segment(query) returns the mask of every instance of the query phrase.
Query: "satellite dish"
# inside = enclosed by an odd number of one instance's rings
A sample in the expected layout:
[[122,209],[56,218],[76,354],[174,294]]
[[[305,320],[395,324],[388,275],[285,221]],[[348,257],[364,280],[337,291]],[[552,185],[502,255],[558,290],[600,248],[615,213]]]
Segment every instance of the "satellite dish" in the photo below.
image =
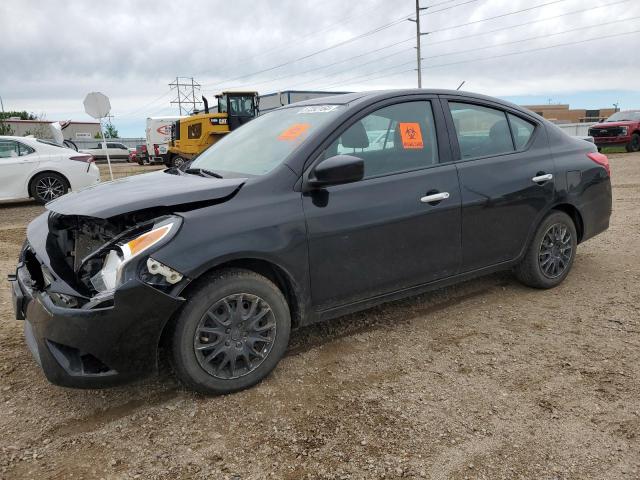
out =
[[87,114],[96,119],[100,119],[105,117],[109,114],[111,107],[109,99],[107,96],[99,92],[92,92],[87,94],[83,102]]
[[58,122],[54,122],[50,124],[51,134],[52,132],[52,137],[55,143],[59,145],[63,145],[64,143],[64,137],[63,137],[61,124]]
[[[107,96],[99,92],[92,92],[87,94],[83,102],[85,108],[85,112],[92,117],[99,120],[108,116],[111,108],[110,102]],[[110,158],[101,123],[100,130],[102,141],[102,147],[107,159],[111,180],[113,180],[113,175]]]

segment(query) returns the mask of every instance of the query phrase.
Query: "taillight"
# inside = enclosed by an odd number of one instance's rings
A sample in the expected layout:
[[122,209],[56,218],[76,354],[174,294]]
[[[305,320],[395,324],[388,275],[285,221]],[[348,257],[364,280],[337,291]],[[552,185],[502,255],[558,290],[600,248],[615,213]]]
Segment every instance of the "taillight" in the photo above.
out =
[[95,162],[95,158],[91,155],[79,155],[75,156],[72,156],[68,158],[71,160],[80,161],[86,163],[90,163]]
[[609,176],[610,176],[610,166],[609,161],[607,156],[598,152],[587,153],[587,157],[594,162],[604,167],[604,168]]
[[154,152],[155,156],[159,156],[159,148],[157,144],[154,144]]

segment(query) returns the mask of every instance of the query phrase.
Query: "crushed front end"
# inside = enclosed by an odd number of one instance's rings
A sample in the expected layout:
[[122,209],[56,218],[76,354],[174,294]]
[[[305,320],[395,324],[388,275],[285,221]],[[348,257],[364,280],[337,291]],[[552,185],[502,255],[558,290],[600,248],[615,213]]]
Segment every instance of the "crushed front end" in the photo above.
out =
[[189,280],[180,273],[153,259],[153,253],[174,237],[181,227],[181,218],[174,215],[157,215],[152,212],[122,215],[107,219],[59,214],[47,211],[28,226],[26,243],[21,252],[15,275],[10,276],[16,319],[25,320],[26,343],[51,383],[69,387],[96,388],[128,381],[154,371],[157,364],[157,351],[162,328],[184,301],[178,294]]

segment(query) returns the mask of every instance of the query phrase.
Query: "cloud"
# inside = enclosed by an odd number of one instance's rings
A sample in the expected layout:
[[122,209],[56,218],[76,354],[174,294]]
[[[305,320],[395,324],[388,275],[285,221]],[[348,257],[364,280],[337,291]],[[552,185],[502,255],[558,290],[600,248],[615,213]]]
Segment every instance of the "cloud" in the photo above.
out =
[[[229,1],[193,0],[187,3],[152,0],[87,2],[80,0],[55,1],[15,0],[0,3],[0,92],[6,107],[47,113],[48,118],[83,116],[81,100],[88,91],[100,90],[110,96],[116,122],[139,122],[149,114],[171,112],[169,82],[177,76],[194,76],[208,96],[226,87],[255,88],[263,93],[288,89],[345,90],[415,87],[415,24],[404,20],[380,31],[297,62],[290,61],[331,46],[411,14],[415,4],[410,0],[313,1]],[[638,33],[621,36],[613,35],[640,30],[640,1],[605,0],[479,0],[455,7],[466,0],[453,0],[427,10],[422,18],[423,40],[423,87],[454,88],[463,80],[467,89],[498,96],[538,95],[630,89],[639,72],[633,49],[640,38]],[[543,4],[547,6],[457,28],[451,27]],[[598,38],[586,43],[518,54],[527,50]],[[249,75],[285,63],[282,67],[253,75]],[[443,2],[422,0],[424,6]],[[617,4],[603,9],[602,4]]]

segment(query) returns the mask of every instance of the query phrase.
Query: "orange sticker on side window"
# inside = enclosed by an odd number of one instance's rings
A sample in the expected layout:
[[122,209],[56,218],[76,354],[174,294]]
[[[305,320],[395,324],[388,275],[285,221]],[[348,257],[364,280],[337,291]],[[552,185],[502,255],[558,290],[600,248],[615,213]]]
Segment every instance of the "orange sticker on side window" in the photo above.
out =
[[419,123],[406,123],[400,122],[399,125],[403,149],[420,149],[424,148],[421,129]]
[[284,131],[278,136],[278,140],[287,141],[292,141],[297,139],[310,128],[310,124],[306,123],[299,123],[291,126]]

